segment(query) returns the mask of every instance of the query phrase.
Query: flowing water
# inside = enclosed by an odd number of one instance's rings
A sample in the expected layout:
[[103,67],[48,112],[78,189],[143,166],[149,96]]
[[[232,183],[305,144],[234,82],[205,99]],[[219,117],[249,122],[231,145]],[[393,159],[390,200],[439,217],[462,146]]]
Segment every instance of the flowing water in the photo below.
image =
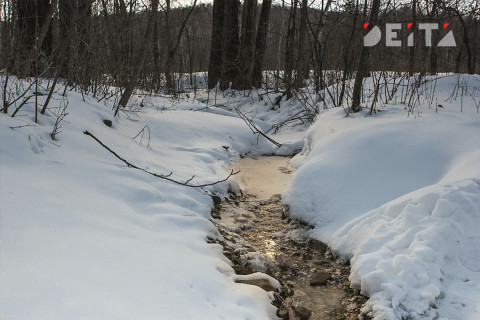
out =
[[287,169],[289,158],[269,156],[265,157],[237,159],[233,167],[241,172],[236,176],[243,193],[242,197],[226,198],[217,209],[214,215],[217,226],[224,237],[224,253],[233,263],[233,267],[238,274],[247,274],[258,271],[267,273],[282,283],[282,291],[275,295],[275,304],[278,308],[277,315],[283,319],[358,319],[361,307],[367,298],[359,294],[358,290],[350,288],[348,280],[349,268],[336,262],[326,245],[319,241],[307,237],[310,226],[284,216],[280,195],[288,186],[292,178],[291,172]]

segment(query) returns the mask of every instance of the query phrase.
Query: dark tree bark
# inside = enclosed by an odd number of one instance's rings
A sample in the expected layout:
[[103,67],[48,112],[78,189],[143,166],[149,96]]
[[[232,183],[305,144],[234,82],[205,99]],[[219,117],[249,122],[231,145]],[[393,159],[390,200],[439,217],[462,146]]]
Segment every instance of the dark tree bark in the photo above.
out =
[[[419,0],[412,0],[412,8],[411,23],[413,23],[412,27],[410,32],[415,32],[415,31],[417,27],[417,1]],[[414,45],[410,47],[409,58],[409,72],[412,76],[415,71],[415,42]]]
[[214,0],[213,6],[212,29],[211,44],[209,64],[208,73],[208,88],[211,89],[215,87],[222,77],[222,67],[223,63],[222,54],[223,30],[224,22],[225,0]]
[[[430,49],[430,73],[433,74],[437,74],[437,50],[436,46],[437,40],[437,33],[433,31],[432,36],[432,45]],[[432,9],[428,16],[431,21],[433,22],[437,22],[438,20],[438,0],[433,0],[433,4]]]
[[255,26],[256,17],[255,13],[257,4],[257,0],[245,0],[244,2],[242,20],[242,26],[241,41],[239,61],[240,67],[239,77],[237,82],[235,88],[240,90],[244,90],[252,88],[252,82],[251,77],[253,72],[253,68],[255,49],[255,37],[256,33]]
[[292,98],[292,74],[294,67],[295,57],[294,59],[295,53],[294,48],[295,48],[296,14],[298,0],[292,0],[292,5],[290,11],[289,21],[286,42],[285,65],[284,76],[284,80],[286,87],[286,91],[287,99]]
[[[362,45],[362,47],[358,66],[354,85],[352,101],[351,111],[355,113],[361,111],[361,96],[362,92],[363,80],[367,75],[370,69],[370,48]],[[379,11],[380,5],[380,0],[373,0],[372,8],[369,20],[369,25],[365,31],[368,32],[377,24],[378,20]]]
[[240,49],[239,32],[238,18],[239,2],[238,0],[225,0],[225,7],[222,50],[223,51],[222,58],[222,77],[221,86],[222,90],[227,89],[231,82],[234,88],[235,86],[235,82],[240,71],[238,58]]
[[302,0],[302,3],[300,11],[300,22],[299,33],[297,58],[296,71],[296,88],[303,87],[304,79],[309,76],[306,73],[306,52],[305,48],[307,28],[308,1],[309,0]]
[[158,30],[157,19],[155,19],[153,30],[153,65],[152,86],[153,89],[156,93],[159,89],[160,85],[160,76],[159,78],[160,72],[159,64],[160,54],[160,46],[159,41]]
[[172,72],[171,67],[172,69],[173,55],[173,49],[172,32],[170,22],[171,0],[166,0],[165,19],[164,29],[165,33],[166,52],[164,68],[165,72],[166,84],[167,93],[175,93],[175,86]]
[[260,88],[262,79],[263,63],[266,47],[270,15],[271,10],[272,0],[263,0],[259,21],[256,38],[255,47],[255,53],[254,66],[252,76],[252,85],[255,87]]

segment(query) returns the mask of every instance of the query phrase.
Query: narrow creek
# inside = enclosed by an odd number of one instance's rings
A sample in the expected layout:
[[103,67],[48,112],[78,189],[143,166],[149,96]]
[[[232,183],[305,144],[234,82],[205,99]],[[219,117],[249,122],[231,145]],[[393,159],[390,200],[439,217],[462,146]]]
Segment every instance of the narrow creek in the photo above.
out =
[[[350,288],[348,277],[350,270],[348,266],[337,263],[325,244],[308,236],[308,231],[311,227],[303,223],[284,216],[281,194],[288,186],[292,178],[292,173],[287,169],[290,158],[284,157],[265,156],[265,157],[237,159],[233,168],[241,171],[237,176],[243,195],[239,197],[231,196],[220,203],[217,198],[216,208],[212,213],[217,227],[226,241],[221,242],[224,248],[224,254],[230,259],[237,274],[249,274],[255,272],[264,272],[278,280],[282,286],[281,292],[275,294],[274,304],[278,309],[277,316],[285,320],[310,319],[315,320],[346,319],[350,320],[359,318],[360,310],[367,298],[359,294],[358,290]],[[264,289],[268,291],[274,290],[267,285]]]

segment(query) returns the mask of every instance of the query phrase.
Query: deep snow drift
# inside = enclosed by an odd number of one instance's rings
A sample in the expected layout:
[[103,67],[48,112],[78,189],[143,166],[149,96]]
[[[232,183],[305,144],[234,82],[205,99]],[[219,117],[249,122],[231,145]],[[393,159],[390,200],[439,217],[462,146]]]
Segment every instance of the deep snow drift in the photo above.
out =
[[[443,107],[437,111],[425,103],[408,116],[403,106],[389,105],[375,115],[366,117],[367,111],[347,117],[340,108],[323,111],[307,132],[303,151],[292,160],[292,168],[298,168],[290,190],[283,195],[290,207],[291,215],[302,219],[315,226],[312,235],[326,242],[352,264],[351,282],[371,298],[364,310],[378,319],[480,319],[480,116],[472,99],[464,97],[462,113],[459,100],[447,100],[456,82],[456,76],[448,76],[438,80],[436,97]],[[473,76],[468,80],[473,87],[480,87],[480,80]]]

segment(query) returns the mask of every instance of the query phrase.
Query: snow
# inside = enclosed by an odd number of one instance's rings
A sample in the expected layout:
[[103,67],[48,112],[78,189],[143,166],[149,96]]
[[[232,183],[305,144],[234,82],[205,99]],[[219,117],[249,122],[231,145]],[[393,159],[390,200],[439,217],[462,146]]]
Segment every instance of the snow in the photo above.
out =
[[[174,184],[128,167],[82,131],[88,130],[119,155],[137,166],[159,174],[172,173],[171,177],[183,182],[195,175],[192,184],[208,183],[225,178],[232,160],[242,154],[272,153],[275,149],[264,139],[257,139],[240,118],[236,117],[171,107],[166,99],[152,100],[153,106],[143,108],[138,117],[130,113],[130,119],[124,114],[114,119],[110,100],[105,106],[91,97],[68,91],[67,100],[62,99],[62,87],[52,98],[51,110],[44,116],[39,115],[39,124],[33,123],[33,103],[26,104],[14,119],[2,113],[0,117],[0,204],[0,317],[7,319],[275,319],[276,308],[271,304],[272,296],[256,287],[235,283],[236,276],[229,260],[224,258],[221,245],[207,243],[207,238],[222,238],[211,221],[210,210],[214,207],[210,194],[225,195],[228,189],[237,190],[238,186],[234,179],[211,187],[190,188]],[[49,137],[55,120],[55,108],[68,101],[67,115],[55,142]],[[147,147],[149,132],[132,140],[147,124],[150,131],[150,148]],[[103,124],[104,119],[113,120],[112,129]],[[199,103],[189,102],[191,110],[197,108]],[[41,105],[46,97],[38,97]]]
[[[389,105],[373,116],[367,116],[367,111],[346,117],[342,109],[333,109],[322,112],[306,134],[304,150],[292,160],[291,165],[296,171],[292,186],[283,196],[292,216],[306,221],[316,227],[310,232],[314,237],[329,243],[332,250],[351,263],[350,282],[370,298],[363,311],[378,319],[480,319],[480,238],[478,234],[480,227],[480,118],[473,101],[464,98],[463,112],[459,112],[458,102],[447,99],[455,81],[454,77],[444,77],[437,85],[437,97],[444,107],[437,112],[424,103],[408,116],[402,106]],[[480,81],[472,76],[469,81],[474,84]]]
[[[238,176],[205,188],[190,188],[169,182],[129,167],[83,132],[88,130],[120,156],[140,168],[184,182],[195,175],[190,184],[208,183],[223,179],[228,175],[233,160],[241,156],[288,155],[301,150],[290,162],[289,168],[295,171],[293,182],[281,198],[290,208],[290,214],[313,225],[310,235],[328,243],[341,260],[350,260],[352,271],[349,281],[371,297],[363,310],[378,320],[423,319],[480,319],[480,139],[480,118],[477,105],[480,82],[477,76],[465,76],[476,100],[469,96],[453,98],[457,79],[453,76],[440,76],[434,93],[423,92],[420,105],[410,112],[402,105],[391,102],[374,115],[368,117],[366,111],[346,117],[342,107],[321,111],[313,125],[303,120],[293,121],[282,127],[277,126],[305,108],[305,102],[294,99],[274,104],[278,94],[201,91],[184,95],[178,100],[139,94],[132,97],[131,103],[139,113],[126,112],[113,119],[113,100],[98,102],[95,98],[68,90],[64,99],[61,85],[53,96],[49,110],[35,125],[33,99],[14,117],[0,113],[0,319],[276,319],[273,295],[253,286],[234,282],[243,279],[267,279],[277,288],[279,284],[264,274],[241,276],[235,274],[220,245],[208,243],[208,239],[223,239],[211,221],[212,195],[226,196],[227,192],[239,192]],[[238,115],[236,107],[272,138],[283,144],[280,148],[253,133]],[[59,108],[68,103],[67,114],[54,141],[50,136]],[[238,225],[227,211],[224,222],[234,230]],[[105,118],[114,121],[111,129],[102,122]],[[433,97],[444,106],[436,111]],[[39,96],[39,102],[42,106],[46,96]]]

